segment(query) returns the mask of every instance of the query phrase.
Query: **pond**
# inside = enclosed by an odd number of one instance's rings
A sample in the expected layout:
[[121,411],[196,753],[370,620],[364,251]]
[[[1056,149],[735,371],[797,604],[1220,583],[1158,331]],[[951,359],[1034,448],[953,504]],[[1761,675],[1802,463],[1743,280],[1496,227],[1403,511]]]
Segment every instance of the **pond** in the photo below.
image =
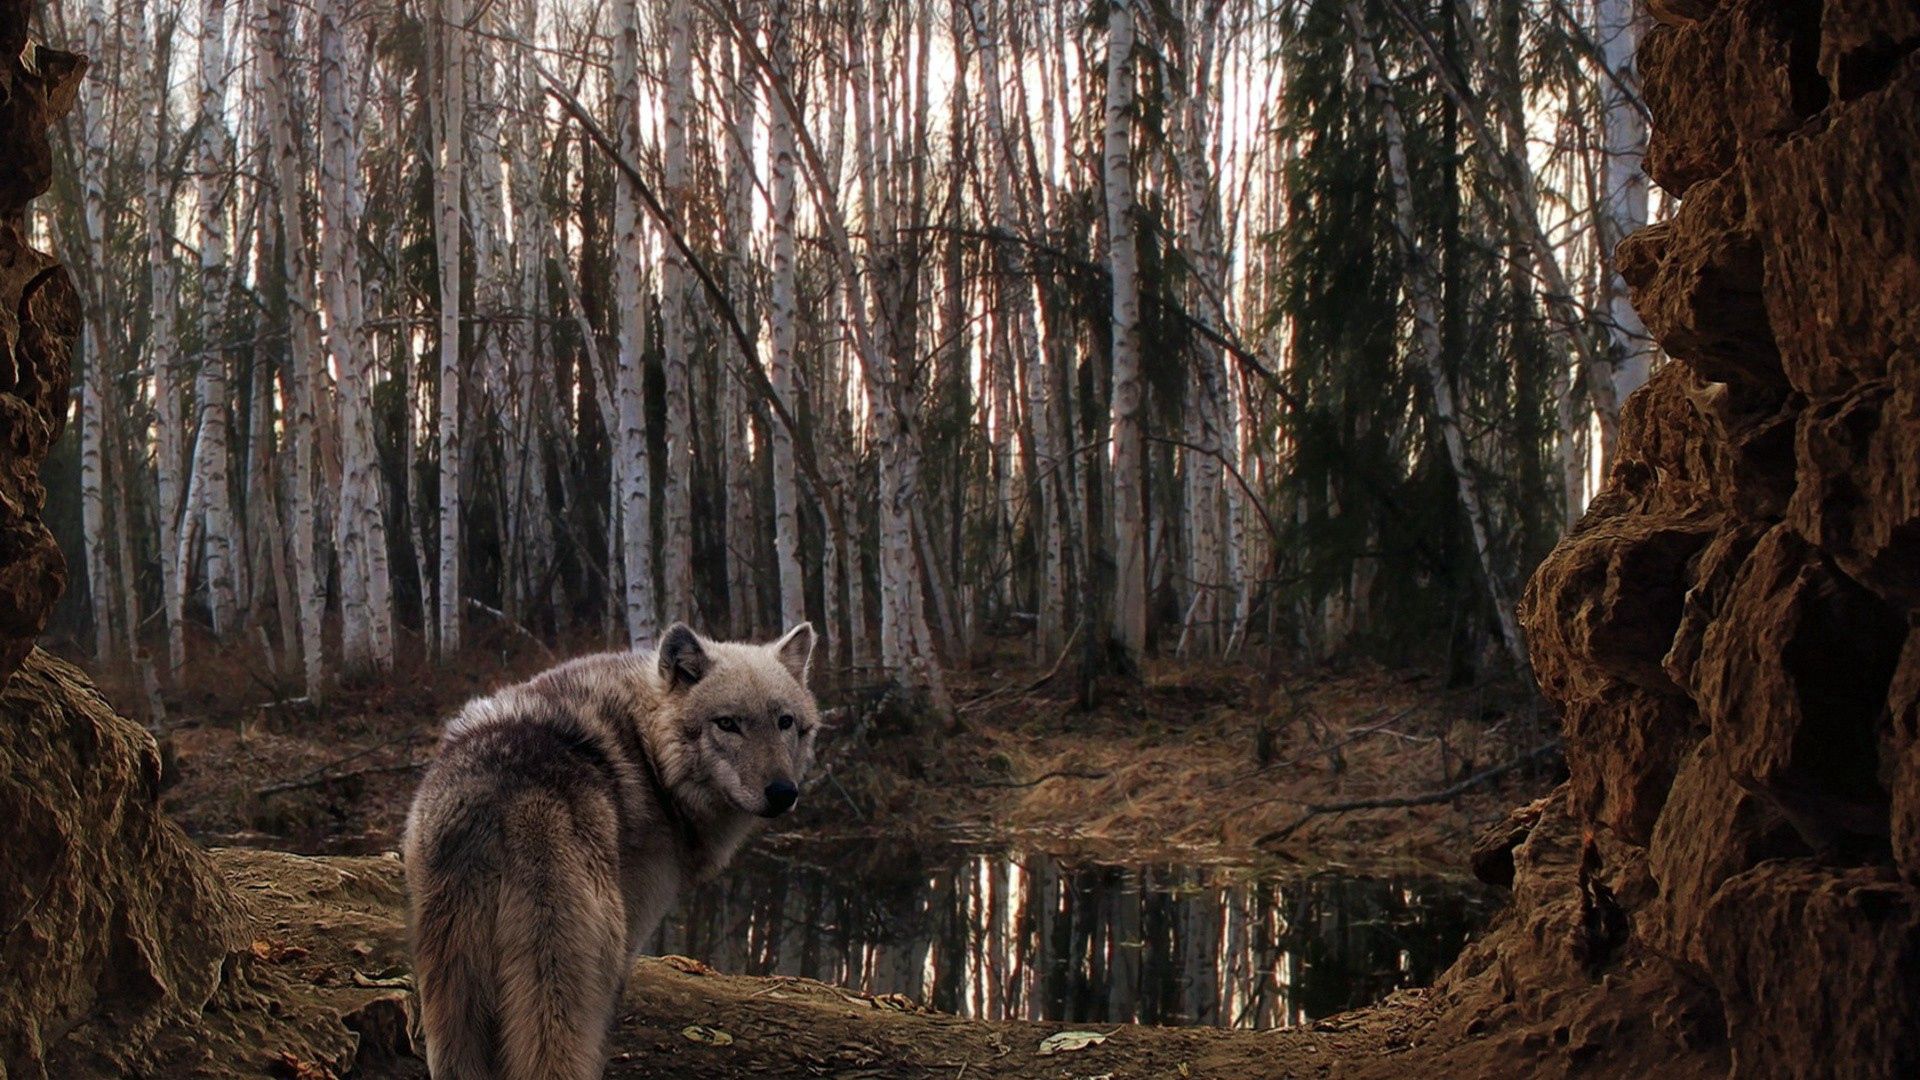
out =
[[961,1017],[1265,1028],[1297,1024],[1376,1001],[1397,988],[1427,985],[1446,968],[1495,910],[1496,899],[1472,882],[1426,878],[1371,878],[1325,874],[1281,879],[1260,877],[1242,868],[1156,864],[1131,866],[1076,864],[1037,854],[964,850],[929,856],[884,845],[800,855],[767,851],[745,852],[720,878],[692,892],[660,933],[654,952],[690,955],[728,973],[802,976],[882,994],[899,993]]

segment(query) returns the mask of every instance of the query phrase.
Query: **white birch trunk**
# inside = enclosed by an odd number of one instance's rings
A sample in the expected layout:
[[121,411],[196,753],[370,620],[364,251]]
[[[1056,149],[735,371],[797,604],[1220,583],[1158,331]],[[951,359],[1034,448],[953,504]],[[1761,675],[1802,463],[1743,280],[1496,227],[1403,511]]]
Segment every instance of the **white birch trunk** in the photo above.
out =
[[[879,237],[872,235],[881,222],[878,188],[879,164],[869,97],[865,19],[855,19],[849,30],[848,66],[854,107],[855,143],[861,167],[858,172],[860,218],[869,232],[865,296],[851,304],[857,326],[870,422],[879,449],[879,558],[881,601],[881,661],[888,674],[903,685],[918,685],[912,667],[917,654],[915,632],[920,619],[917,576],[912,570],[911,502],[916,463],[909,460],[904,414],[898,402],[897,364],[881,343],[876,322],[887,317],[874,280],[873,249]],[[854,268],[849,244],[845,272],[850,289],[863,278]]]
[[142,106],[143,214],[146,227],[146,249],[151,297],[147,353],[154,395],[154,441],[160,562],[167,627],[169,681],[178,676],[185,661],[185,606],[187,583],[181,575],[182,565],[173,554],[179,550],[186,489],[185,430],[179,374],[176,278],[170,250],[173,215],[167,158],[170,110],[166,89],[170,83],[170,50],[160,47],[161,5],[154,3],[145,8],[138,46],[134,52],[151,58]]
[[[626,628],[630,644],[648,644],[654,637],[657,614],[654,593],[650,493],[642,353],[644,326],[641,214],[632,185],[621,178],[614,184],[614,242],[616,308],[619,313],[618,352],[615,376],[618,423],[613,438],[621,536]],[[628,161],[639,161],[642,148],[638,83],[639,11],[636,0],[616,0],[616,33],[611,100],[619,149]]]
[[[783,102],[775,101],[771,109],[772,202],[773,258],[769,312],[771,343],[769,377],[776,395],[790,415],[798,416],[794,391],[795,348],[797,343],[795,124]],[[783,423],[769,424],[773,475],[775,564],[778,576],[782,627],[805,621],[804,583],[799,562],[798,486],[792,434]],[[778,79],[789,79],[791,59],[788,39],[790,10],[786,0],[775,0],[771,14],[773,61]]]
[[[748,397],[739,378],[722,379],[721,423],[725,426],[723,443],[726,498],[725,551],[731,626],[735,637],[751,637],[755,633],[758,605],[755,584],[755,519],[752,488],[753,462],[749,444]],[[755,155],[756,101],[750,63],[736,42],[731,52],[733,132],[726,145],[729,238],[731,243],[730,288],[750,339],[758,338],[758,308],[750,300],[755,287],[753,235],[754,178],[757,174]],[[744,356],[740,364],[759,364],[758,356]],[[829,617],[826,632],[831,639],[834,623]]]
[[[750,638],[755,634],[759,600],[755,588],[755,516],[753,504],[753,453],[749,447],[749,398],[741,379],[721,379],[720,384],[720,423],[726,427],[722,441],[726,482],[726,577],[730,620],[735,638]],[[726,176],[728,180],[728,288],[750,341],[760,337],[760,312],[752,300],[756,284],[753,272],[753,192],[758,168],[755,151],[756,112],[752,65],[736,41],[730,53],[732,136],[726,140]],[[740,365],[758,365],[760,358],[755,354],[739,357]],[[743,7],[743,18],[753,28],[753,9]]]
[[[82,221],[92,295],[86,305],[82,360],[85,371],[82,384],[80,478],[85,554],[96,660],[106,662],[117,656],[110,601],[115,587],[110,575],[106,505],[106,414],[112,390],[106,367],[108,351],[107,311],[105,178],[108,166],[107,137],[110,93],[105,66],[91,68],[82,86],[81,101],[84,148]],[[84,38],[86,54],[96,58],[105,56],[105,17],[103,0],[87,0]],[[132,653],[132,628],[128,627],[127,653]]]
[[[1222,350],[1204,339],[1196,343],[1197,360],[1190,383],[1194,395],[1186,411],[1188,447],[1184,449],[1188,534],[1186,575],[1191,595],[1183,645],[1212,655],[1223,645],[1221,595],[1234,587],[1223,566],[1222,532],[1229,440],[1225,437],[1226,389]],[[1209,117],[1216,31],[1222,8],[1221,0],[1201,0],[1189,8],[1187,20],[1188,81],[1183,87],[1182,129],[1177,151],[1183,191],[1184,240],[1195,285],[1190,292],[1192,307],[1203,326],[1218,333],[1225,325],[1224,297],[1227,286],[1216,178],[1212,169]]]
[[[1025,478],[1034,497],[1031,518],[1043,561],[1039,576],[1037,647],[1046,655],[1059,650],[1065,637],[1065,608],[1064,543],[1058,519],[1062,496],[1059,454],[1049,359],[1039,340],[1032,279],[1017,262],[1012,240],[999,243],[1003,317],[1010,322],[1009,340],[1017,343],[1020,364],[1026,368],[1026,419],[1031,435],[1034,475]],[[981,59],[983,83],[979,90],[984,100],[989,142],[996,166],[992,171],[994,197],[993,222],[996,231],[1007,236],[1030,231],[1030,221],[1016,204],[1020,176],[1025,172],[1004,115],[1001,98],[1003,83],[998,41],[985,0],[969,0],[975,40]]]
[[1104,152],[1105,201],[1112,289],[1112,538],[1116,577],[1111,609],[1113,641],[1136,663],[1145,650],[1147,623],[1146,591],[1147,575],[1144,515],[1144,395],[1139,336],[1140,307],[1134,220],[1133,167],[1130,140],[1130,119],[1134,98],[1134,15],[1130,0],[1109,0]]
[[[512,48],[512,86],[518,96],[519,114],[510,126],[513,141],[509,153],[515,253],[519,260],[518,307],[531,315],[509,360],[516,375],[515,402],[519,412],[516,452],[510,460],[518,481],[513,484],[525,587],[509,597],[526,605],[559,607],[557,594],[540,595],[540,588],[557,589],[557,578],[549,572],[555,558],[553,529],[550,521],[547,464],[553,446],[543,436],[557,391],[546,378],[550,338],[541,316],[547,309],[546,229],[542,222],[541,188],[532,164],[543,151],[545,96],[523,49]],[[515,0],[513,11],[518,38],[528,43],[536,40],[539,8],[536,0]]]
[[1648,125],[1638,103],[1639,76],[1635,59],[1641,24],[1634,0],[1596,0],[1597,35],[1608,74],[1601,78],[1605,136],[1601,230],[1606,277],[1605,299],[1609,313],[1614,359],[1613,383],[1617,400],[1623,401],[1648,380],[1654,353],[1653,342],[1630,300],[1627,289],[1616,268],[1615,252],[1621,240],[1648,223],[1649,187],[1643,164],[1648,138]]
[[343,466],[335,533],[342,583],[342,661],[349,669],[390,669],[394,660],[391,590],[384,511],[384,486],[375,439],[372,394],[374,376],[373,353],[364,328],[353,189],[358,167],[357,122],[349,101],[345,0],[316,0],[320,87],[320,275],[326,322],[326,349],[336,380]]
[[286,423],[291,435],[293,462],[289,500],[290,535],[288,543],[298,601],[300,642],[307,694],[317,697],[324,691],[326,675],[323,635],[324,597],[316,541],[318,480],[316,436],[321,346],[301,196],[303,172],[287,95],[288,11],[280,5],[262,3],[255,7],[257,90],[265,104],[273,179],[277,187],[282,235],[281,254],[291,323],[288,365],[291,400]]
[[[663,272],[662,316],[666,431],[661,520],[662,601],[669,619],[694,620],[691,560],[691,502],[692,480],[691,431],[692,273],[678,246],[668,241]],[[688,130],[694,120],[692,109],[692,10],[689,0],[671,0],[668,15],[668,59],[665,113],[665,208],[670,218],[685,236],[692,200],[689,185]]]
[[[225,186],[231,173],[224,105],[226,83],[225,0],[202,0],[199,48],[199,138],[196,145],[196,159],[203,344],[195,386],[197,434],[193,450],[188,517],[199,521],[204,542],[205,571],[215,636],[231,635],[238,620],[235,555],[238,523],[233,514],[229,469],[229,358],[225,347],[228,282]],[[181,562],[176,571],[181,581],[190,580],[192,545],[184,542],[175,556]]]
[[461,646],[462,606],[462,485],[464,460],[461,345],[462,197],[464,186],[467,21],[466,0],[442,0],[440,7],[442,26],[438,34],[440,65],[436,98],[439,116],[435,177],[436,237],[439,268],[439,390],[437,436],[439,456],[439,535],[436,652],[443,657],[454,655]]

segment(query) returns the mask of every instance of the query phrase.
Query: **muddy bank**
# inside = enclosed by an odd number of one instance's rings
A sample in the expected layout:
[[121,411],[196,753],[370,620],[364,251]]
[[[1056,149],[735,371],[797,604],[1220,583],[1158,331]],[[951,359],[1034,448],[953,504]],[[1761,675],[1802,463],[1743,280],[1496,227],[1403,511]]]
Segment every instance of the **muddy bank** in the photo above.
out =
[[[1506,968],[1515,958],[1492,943],[1478,947],[1435,990],[1400,992],[1376,1007],[1301,1027],[1258,1032],[1152,1026],[973,1021],[937,1014],[904,997],[877,997],[810,980],[723,975],[684,957],[645,959],[636,968],[623,1005],[609,1076],[727,1078],[748,1075],[860,1078],[977,1077],[1402,1077],[1424,1069],[1447,1075],[1556,1075],[1576,1066],[1595,1075],[1724,1076],[1725,1051],[1691,1043],[1686,1014],[1597,1005],[1611,995],[1516,997],[1516,982],[1539,972]],[[358,1076],[415,1080],[426,1075],[403,1021],[409,1006],[404,946],[401,867],[386,857],[308,857],[245,849],[220,849],[213,861],[252,911],[253,945],[234,968],[235,984],[255,988],[255,997],[209,1012],[197,1045],[165,1047],[154,1063],[167,1075]],[[1520,858],[1520,880],[1539,902],[1562,913],[1579,913],[1578,843],[1544,843],[1547,834],[1568,841],[1564,820],[1543,830]],[[1042,1054],[1048,1037],[1074,1030],[1095,1031],[1107,1040],[1078,1050]],[[1556,929],[1548,922],[1506,927],[1504,938]],[[1607,985],[1631,986],[1631,964]]]

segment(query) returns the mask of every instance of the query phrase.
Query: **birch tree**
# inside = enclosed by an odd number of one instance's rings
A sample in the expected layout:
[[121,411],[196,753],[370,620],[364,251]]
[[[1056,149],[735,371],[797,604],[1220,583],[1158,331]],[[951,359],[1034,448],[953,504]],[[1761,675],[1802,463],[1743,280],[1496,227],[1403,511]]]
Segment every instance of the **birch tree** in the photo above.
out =
[[[731,629],[736,636],[745,637],[755,634],[758,608],[755,584],[755,520],[752,480],[753,457],[749,445],[750,423],[744,371],[721,379],[720,423],[724,426],[723,441],[726,516],[724,542]],[[728,50],[732,131],[724,146],[723,165],[727,180],[727,239],[730,247],[729,292],[737,299],[748,336],[758,339],[758,305],[751,301],[755,286],[754,209],[757,122],[755,83],[751,66],[738,42],[731,42]],[[750,7],[742,14],[749,33],[757,29]],[[759,365],[758,355],[741,356],[741,365]],[[792,203],[791,161],[786,181],[788,205]],[[793,254],[790,246],[787,255],[789,273]],[[784,228],[792,230],[791,214]],[[786,284],[791,297],[792,282]]]
[[[106,503],[106,413],[112,394],[106,359],[110,356],[106,289],[108,282],[104,183],[108,159],[107,141],[112,97],[104,64],[90,69],[82,85],[80,104],[84,149],[82,226],[91,295],[86,305],[82,352],[83,374],[81,410],[80,495],[95,655],[105,661],[121,651],[114,639],[110,598],[114,587],[109,567]],[[106,56],[105,0],[87,0],[83,41],[86,55],[97,58]],[[132,650],[133,627],[128,628],[127,652]]]
[[324,596],[316,533],[320,516],[318,511],[317,422],[321,353],[321,343],[305,227],[307,216],[302,198],[304,169],[294,133],[294,120],[287,94],[289,39],[286,8],[272,3],[254,7],[257,86],[269,133],[268,152],[278,203],[281,234],[279,245],[290,325],[286,383],[291,392],[286,426],[290,429],[292,458],[288,546],[298,610],[299,640],[307,693],[317,697],[325,690],[327,669],[323,642]]
[[1612,340],[1615,396],[1621,402],[1648,380],[1654,351],[1651,338],[1634,307],[1616,267],[1615,253],[1619,242],[1648,222],[1649,183],[1643,166],[1648,136],[1647,122],[1638,95],[1639,77],[1635,58],[1639,42],[1641,17],[1633,0],[1596,0],[1597,38],[1606,71],[1599,81],[1604,123],[1604,177],[1600,221],[1609,332]]
[[144,25],[135,52],[152,58],[141,106],[144,170],[142,211],[145,224],[149,297],[149,321],[146,358],[154,391],[154,467],[156,479],[159,550],[163,553],[161,575],[166,616],[169,676],[180,671],[186,660],[185,622],[186,588],[181,561],[168,556],[178,551],[185,504],[186,463],[179,356],[177,279],[171,249],[173,226],[173,173],[169,167],[171,127],[170,85],[173,24],[165,7],[155,2],[144,11]]
[[[692,603],[691,536],[691,357],[692,347],[691,274],[679,247],[668,242],[664,261],[662,316],[666,434],[663,491],[661,550],[664,605],[670,619],[695,618]],[[671,0],[668,12],[668,56],[665,110],[665,204],[678,229],[686,230],[691,202],[688,137],[692,121],[692,8],[689,0]]]
[[992,225],[1000,240],[996,243],[1002,315],[1010,331],[1002,337],[1017,343],[1019,362],[1026,367],[1026,416],[1032,444],[1029,481],[1036,495],[1030,516],[1044,562],[1039,600],[1037,645],[1046,654],[1059,650],[1066,631],[1064,624],[1066,601],[1064,539],[1057,520],[1063,496],[1052,376],[1046,351],[1041,347],[1034,305],[1033,281],[1016,264],[1015,237],[1032,231],[1031,221],[1018,205],[1020,178],[1026,174],[1013,135],[1003,115],[1002,91],[1008,84],[1002,77],[999,40],[984,0],[972,0],[969,6],[975,44],[980,57],[988,143],[994,156]]
[[326,323],[326,351],[335,378],[343,462],[335,536],[342,581],[342,661],[349,669],[389,669],[394,661],[391,591],[384,506],[384,487],[375,440],[372,399],[373,369],[371,351],[362,323],[364,305],[352,192],[359,166],[355,116],[350,100],[345,0],[316,0],[320,102],[319,209],[321,291]]
[[1140,301],[1135,233],[1131,124],[1134,95],[1135,23],[1131,0],[1107,0],[1108,28],[1103,163],[1109,268],[1111,280],[1112,476],[1112,539],[1115,576],[1111,604],[1111,639],[1133,663],[1144,654],[1147,632],[1146,588],[1148,571],[1143,499],[1145,495],[1144,394],[1139,337]]
[[233,632],[238,621],[235,570],[237,528],[229,477],[229,361],[225,341],[229,277],[225,218],[228,182],[231,175],[224,101],[227,81],[225,0],[201,0],[198,60],[198,136],[195,155],[198,214],[202,341],[194,390],[198,431],[193,446],[187,515],[193,527],[183,528],[175,573],[182,582],[188,580],[197,528],[205,551],[205,570],[215,637]]
[[433,37],[438,49],[437,91],[433,98],[438,111],[434,189],[439,289],[439,359],[437,437],[439,460],[437,610],[435,648],[442,655],[451,655],[460,649],[463,608],[462,579],[462,491],[464,456],[463,428],[462,299],[462,241],[467,77],[466,72],[467,13],[465,0],[440,0],[440,22]]
[[[795,414],[794,371],[798,326],[796,279],[796,117],[791,115],[785,99],[770,102],[770,150],[772,181],[772,278],[768,309],[771,340],[769,378],[775,394],[789,414]],[[774,546],[782,626],[790,626],[805,619],[804,583],[799,562],[798,482],[794,458],[793,433],[777,422],[769,432],[773,481]],[[792,77],[791,9],[787,0],[772,0],[768,21],[774,70],[770,78],[781,84]],[[736,44],[745,49],[749,43],[739,39]]]
[[[1189,386],[1191,400],[1185,411],[1187,445],[1183,450],[1186,460],[1187,577],[1191,596],[1181,635],[1182,649],[1191,644],[1210,653],[1221,648],[1222,594],[1234,591],[1223,558],[1226,467],[1232,463],[1227,426],[1227,388],[1221,349],[1208,342],[1198,345]],[[1180,134],[1175,151],[1181,183],[1184,243],[1193,283],[1187,294],[1194,313],[1206,328],[1216,333],[1226,325],[1224,302],[1227,286],[1225,261],[1220,251],[1221,224],[1216,178],[1211,167],[1210,91],[1215,59],[1215,40],[1224,5],[1220,0],[1199,0],[1185,8],[1182,37],[1184,78],[1181,84]]]
[[[630,643],[648,644],[654,636],[657,615],[653,583],[652,515],[641,347],[644,333],[642,224],[637,196],[628,183],[614,183],[613,237],[615,270],[614,310],[619,324],[616,371],[617,427],[613,437],[620,543],[625,582],[625,626]],[[642,146],[639,106],[639,54],[640,12],[636,0],[615,0],[615,42],[610,99],[618,148],[629,161],[638,160]]]

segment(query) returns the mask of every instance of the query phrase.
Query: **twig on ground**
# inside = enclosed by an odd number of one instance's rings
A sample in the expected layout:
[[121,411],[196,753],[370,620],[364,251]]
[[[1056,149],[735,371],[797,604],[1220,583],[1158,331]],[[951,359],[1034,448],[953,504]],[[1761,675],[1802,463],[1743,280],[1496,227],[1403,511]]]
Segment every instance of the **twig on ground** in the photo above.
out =
[[1476,773],[1444,789],[1411,796],[1380,797],[1321,804],[1307,804],[1302,815],[1283,827],[1263,835],[1255,841],[1257,847],[1285,840],[1309,821],[1318,816],[1360,810],[1406,808],[1448,802],[1479,786],[1562,750],[1562,744],[1555,740],[1512,760]]
[[1110,771],[1054,770],[1028,781],[957,781],[949,782],[943,786],[1020,789],[1033,787],[1052,779],[1076,779],[1093,780],[1104,779],[1111,775]]
[[867,819],[865,813],[835,776],[833,771],[830,767],[824,774],[825,779],[832,785],[853,812],[858,820],[863,822]]
[[1058,674],[1079,636],[1083,623],[1077,620],[1074,627],[1051,668],[1043,675],[1024,687],[1022,693],[1030,693],[1040,688],[1050,681]]
[[[267,794],[282,790],[295,790],[299,786],[316,786],[344,765],[411,739],[416,733],[409,729],[400,732],[381,741],[326,762],[310,770],[294,780],[273,785],[259,790],[256,794]],[[281,702],[269,703],[268,707],[306,702],[308,698],[299,698]]]
[[1378,722],[1354,731],[1329,745],[1319,747],[1292,759],[1263,766],[1261,771],[1294,766],[1313,758],[1329,754],[1372,735],[1386,731],[1390,726],[1405,718],[1415,710],[1413,706],[1398,712]]
[[[1059,673],[1079,636],[1082,624],[1077,621],[1054,663],[1047,672],[1019,689],[1019,694],[1033,693],[1050,681]],[[960,704],[955,711],[962,712],[979,707],[991,700],[1014,689],[1013,684],[1004,684]]]
[[342,773],[334,773],[268,785],[255,790],[256,798],[298,790],[322,787],[328,784],[357,777],[403,773],[425,768],[427,761],[412,761],[404,763],[369,767]]
[[1212,790],[1223,790],[1278,768],[1288,768],[1302,763],[1310,759],[1331,753],[1373,734],[1384,733],[1421,741],[1431,741],[1399,732],[1386,730],[1392,725],[1407,717],[1415,708],[1410,706],[1380,721],[1349,733],[1346,737],[1328,745],[1319,746],[1308,752],[1292,759],[1262,765],[1213,785]]

